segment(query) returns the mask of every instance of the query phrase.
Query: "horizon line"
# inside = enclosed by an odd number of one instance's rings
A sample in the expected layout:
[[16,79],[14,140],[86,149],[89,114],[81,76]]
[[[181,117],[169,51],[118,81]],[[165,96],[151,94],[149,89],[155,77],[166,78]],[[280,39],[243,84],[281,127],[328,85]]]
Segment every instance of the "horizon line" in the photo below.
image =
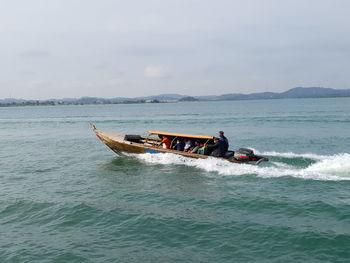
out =
[[123,99],[132,99],[153,97],[162,96],[172,95],[188,97],[202,97],[219,96],[235,94],[240,95],[250,95],[254,94],[273,93],[278,94],[286,92],[290,90],[300,88],[304,89],[317,88],[325,89],[340,90],[350,90],[348,89],[339,89],[327,88],[319,86],[308,87],[304,87],[298,86],[300,87],[296,87],[288,89],[284,91],[277,92],[269,91],[258,92],[246,93],[226,93],[215,95],[216,94],[204,95],[190,95],[175,93],[165,93],[154,95],[148,95],[132,97],[102,97],[92,96],[70,97],[57,98],[39,99],[29,99],[10,97],[4,98],[0,98],[0,102],[2,100],[14,100],[35,101],[45,101],[56,100],[75,99],[91,98],[106,99],[114,99],[118,98]]

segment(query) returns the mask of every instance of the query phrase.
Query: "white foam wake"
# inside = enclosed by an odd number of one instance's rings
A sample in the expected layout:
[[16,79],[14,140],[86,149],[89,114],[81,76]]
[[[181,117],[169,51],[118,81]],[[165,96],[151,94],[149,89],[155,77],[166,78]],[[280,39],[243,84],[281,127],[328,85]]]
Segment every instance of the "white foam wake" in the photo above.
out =
[[316,160],[322,160],[327,159],[330,157],[326,155],[319,155],[311,153],[309,153],[299,154],[291,152],[282,153],[273,151],[271,152],[259,152],[258,150],[251,148],[257,155],[270,156],[272,156],[288,158],[304,158]]
[[346,176],[350,177],[350,154],[345,153],[347,154],[340,154],[332,156],[329,156],[329,158],[316,163],[315,163],[304,170],[307,172],[322,172],[324,173],[337,175],[346,177]]
[[[193,159],[169,153],[159,154],[153,154],[147,153],[134,155],[147,164],[185,165],[202,169],[208,172],[215,172],[213,176],[221,175],[222,176],[238,176],[252,174],[256,175],[260,177],[269,178],[285,176],[291,176],[299,178],[319,180],[350,180],[350,154],[347,153],[330,156],[323,156],[313,155],[318,158],[311,158],[319,161],[317,161],[306,168],[302,168],[283,163],[284,162],[269,162],[267,166],[261,165],[259,166],[255,165],[231,163],[227,161],[214,158],[202,159]],[[281,153],[277,155],[277,152],[275,156],[286,156],[291,157],[288,153]],[[301,156],[295,153],[295,157],[299,157]]]

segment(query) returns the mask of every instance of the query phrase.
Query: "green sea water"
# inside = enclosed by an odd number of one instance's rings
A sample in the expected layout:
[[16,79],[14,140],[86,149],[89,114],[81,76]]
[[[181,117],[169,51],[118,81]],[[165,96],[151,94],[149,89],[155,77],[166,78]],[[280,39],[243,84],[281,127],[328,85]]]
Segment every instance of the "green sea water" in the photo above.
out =
[[[350,262],[350,98],[308,99],[208,102],[114,105],[12,107],[0,109],[0,262],[254,262]],[[270,161],[259,166],[230,163],[213,159],[203,160],[189,159],[170,154],[144,154],[119,157],[100,142],[89,126],[93,122],[99,129],[134,134],[145,134],[146,129],[199,134],[216,135],[218,130],[224,130],[232,149],[251,147],[258,153],[269,157]]]

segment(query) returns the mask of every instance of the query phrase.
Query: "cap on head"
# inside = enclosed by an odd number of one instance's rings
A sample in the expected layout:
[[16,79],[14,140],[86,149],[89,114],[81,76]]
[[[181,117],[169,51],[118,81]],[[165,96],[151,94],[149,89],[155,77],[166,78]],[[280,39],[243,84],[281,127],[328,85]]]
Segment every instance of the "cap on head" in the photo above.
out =
[[225,133],[222,131],[218,131],[220,132],[218,133],[223,135]]

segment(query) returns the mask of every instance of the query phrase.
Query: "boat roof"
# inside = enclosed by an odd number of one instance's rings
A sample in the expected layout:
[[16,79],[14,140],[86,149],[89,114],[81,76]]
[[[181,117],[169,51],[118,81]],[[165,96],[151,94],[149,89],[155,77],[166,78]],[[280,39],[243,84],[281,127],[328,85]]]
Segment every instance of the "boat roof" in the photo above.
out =
[[166,136],[181,137],[186,138],[203,139],[214,139],[214,136],[196,135],[187,134],[175,133],[166,132],[154,131],[148,131],[149,134],[160,135]]

